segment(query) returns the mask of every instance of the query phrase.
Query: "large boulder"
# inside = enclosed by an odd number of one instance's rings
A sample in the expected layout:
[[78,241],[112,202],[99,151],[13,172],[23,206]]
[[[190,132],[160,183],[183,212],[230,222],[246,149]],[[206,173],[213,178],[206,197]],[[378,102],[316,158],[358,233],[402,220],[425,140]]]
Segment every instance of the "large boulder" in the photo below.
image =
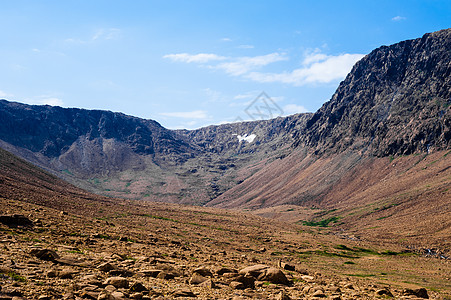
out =
[[281,284],[288,285],[289,282],[284,273],[280,269],[272,267],[266,265],[258,264],[259,265],[250,266],[243,269],[239,271],[240,274],[246,276],[251,276],[255,278],[260,281],[267,281],[276,284]]

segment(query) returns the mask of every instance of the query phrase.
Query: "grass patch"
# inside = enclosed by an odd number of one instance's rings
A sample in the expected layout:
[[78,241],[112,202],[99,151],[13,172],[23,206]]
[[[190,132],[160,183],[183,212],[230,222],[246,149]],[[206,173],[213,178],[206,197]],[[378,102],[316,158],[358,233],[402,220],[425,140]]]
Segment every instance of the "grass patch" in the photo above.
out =
[[354,250],[350,248],[345,245],[341,244],[337,245],[333,248],[340,250],[352,251]]
[[145,217],[149,217],[150,218],[162,220],[169,221],[177,223],[179,223],[179,221],[177,220],[165,217],[158,216],[147,214],[142,214],[141,216]]
[[349,258],[353,259],[360,258],[359,256],[353,254],[340,252],[329,252],[325,250],[312,250],[314,251],[310,251],[300,252],[301,256],[308,255],[314,255],[330,257],[336,257]]
[[328,227],[330,223],[336,223],[340,218],[335,216],[334,217],[328,218],[317,222],[313,221],[302,221],[303,225],[310,226],[324,227]]
[[3,272],[0,271],[2,273],[9,277],[13,280],[19,282],[27,282],[27,279],[25,277],[18,274],[13,271]]
[[376,277],[376,275],[374,274],[346,274],[344,275],[355,277],[367,278],[370,277]]
[[381,255],[388,255],[393,256],[401,254],[401,253],[389,250],[385,251],[380,252]]
[[67,169],[63,170],[62,169],[62,173],[64,173],[68,175],[71,175],[72,177],[73,173]]

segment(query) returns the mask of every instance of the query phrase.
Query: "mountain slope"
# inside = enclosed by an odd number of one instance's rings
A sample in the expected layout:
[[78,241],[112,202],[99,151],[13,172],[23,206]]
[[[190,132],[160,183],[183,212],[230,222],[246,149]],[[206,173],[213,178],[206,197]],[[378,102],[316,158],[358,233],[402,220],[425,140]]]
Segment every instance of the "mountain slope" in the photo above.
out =
[[251,177],[207,204],[212,206],[230,208],[250,209],[261,215],[300,222],[310,221],[312,225],[327,221],[343,230],[351,230],[367,237],[392,239],[396,237],[410,243],[426,238],[430,243],[449,240],[451,224],[449,217],[451,213],[451,156],[449,152],[451,145],[451,56],[451,29],[426,35],[422,38],[377,49],[359,61],[328,102],[306,122],[306,127],[293,135],[296,140],[290,156],[267,165]]
[[[192,131],[182,130],[173,131],[164,128],[154,121],[137,118],[107,111],[86,110],[45,106],[33,106],[0,100],[0,119],[4,120],[4,126],[0,127],[0,146],[76,185],[94,192],[117,197],[194,204],[204,204],[251,175],[262,167],[268,160],[287,155],[294,140],[290,132],[301,129],[311,114],[305,114],[271,120],[239,123],[208,127]],[[242,139],[248,135],[254,137],[252,141]]]
[[[167,130],[154,121],[136,118],[117,113],[45,106],[29,106],[0,100],[0,118],[6,123],[0,130],[0,146],[84,188],[106,195],[128,198],[236,208],[259,209],[285,204],[320,207],[335,207],[341,199],[333,199],[334,192],[340,189],[344,179],[356,174],[370,161],[389,156],[433,154],[451,148],[451,128],[451,59],[450,54],[451,28],[426,35],[421,38],[378,48],[362,59],[340,85],[330,101],[314,114],[302,114],[270,120],[210,126],[196,130]],[[406,186],[405,190],[412,190],[415,186]],[[372,185],[377,186],[381,181],[373,181]],[[352,195],[356,190],[346,189]],[[375,173],[373,178],[382,178]],[[404,180],[395,176],[394,180]],[[254,138],[246,141],[244,137]]]

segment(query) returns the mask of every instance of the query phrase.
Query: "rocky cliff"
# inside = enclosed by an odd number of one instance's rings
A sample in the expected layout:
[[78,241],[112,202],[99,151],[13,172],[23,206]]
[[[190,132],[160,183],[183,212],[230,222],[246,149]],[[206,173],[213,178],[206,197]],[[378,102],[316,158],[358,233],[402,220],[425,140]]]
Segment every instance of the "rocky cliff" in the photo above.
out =
[[317,154],[330,153],[338,153],[350,148],[375,156],[403,155],[448,149],[451,144],[451,28],[425,35],[418,39],[405,41],[389,46],[384,46],[376,49],[359,61],[338,88],[331,100],[324,104],[307,123],[304,133],[297,135],[297,144],[306,146],[314,150]]

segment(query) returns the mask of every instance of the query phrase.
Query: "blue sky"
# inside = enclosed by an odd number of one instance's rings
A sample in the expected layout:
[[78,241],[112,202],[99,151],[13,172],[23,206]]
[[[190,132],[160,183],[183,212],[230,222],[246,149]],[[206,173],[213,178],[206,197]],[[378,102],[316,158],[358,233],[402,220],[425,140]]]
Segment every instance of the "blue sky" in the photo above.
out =
[[242,1],[120,1],[104,0],[26,1],[0,1],[0,12],[0,98],[32,104],[47,104],[79,108],[112,110],[156,121],[169,128],[193,128],[238,120],[249,120],[257,117],[246,112],[248,107],[259,103],[254,101],[264,91],[270,98],[270,105],[276,108],[273,116],[309,111],[314,112],[330,97],[356,61],[375,48],[408,39],[420,37],[425,33],[451,27],[451,1]]

